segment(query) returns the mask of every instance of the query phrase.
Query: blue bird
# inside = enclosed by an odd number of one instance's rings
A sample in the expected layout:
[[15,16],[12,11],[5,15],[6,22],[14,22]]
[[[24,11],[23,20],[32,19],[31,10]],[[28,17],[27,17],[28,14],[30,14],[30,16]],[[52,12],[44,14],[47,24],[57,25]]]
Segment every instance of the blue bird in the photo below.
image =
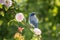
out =
[[29,14],[29,24],[35,28],[38,28],[38,20],[35,14],[35,12],[33,12]]

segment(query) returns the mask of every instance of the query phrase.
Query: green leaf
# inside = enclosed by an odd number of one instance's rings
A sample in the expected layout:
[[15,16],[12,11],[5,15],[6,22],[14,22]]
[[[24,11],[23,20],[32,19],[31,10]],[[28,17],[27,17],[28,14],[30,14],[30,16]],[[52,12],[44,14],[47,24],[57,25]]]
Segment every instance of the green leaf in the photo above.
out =
[[8,7],[5,7],[5,11],[7,11],[9,8],[10,7],[6,8]]
[[0,8],[2,8],[2,4],[0,4]]
[[3,21],[1,19],[0,21],[0,25],[2,25]]
[[56,26],[54,24],[53,28],[54,32],[56,30]]
[[4,12],[2,11],[1,10],[1,15],[4,16]]

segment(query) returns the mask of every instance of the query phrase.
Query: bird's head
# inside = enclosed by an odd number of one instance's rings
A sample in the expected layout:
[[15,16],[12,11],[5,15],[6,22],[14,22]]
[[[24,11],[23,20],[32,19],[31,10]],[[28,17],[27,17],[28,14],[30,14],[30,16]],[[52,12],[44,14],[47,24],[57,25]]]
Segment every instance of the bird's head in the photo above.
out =
[[29,15],[32,16],[36,15],[35,14],[35,12],[33,12]]

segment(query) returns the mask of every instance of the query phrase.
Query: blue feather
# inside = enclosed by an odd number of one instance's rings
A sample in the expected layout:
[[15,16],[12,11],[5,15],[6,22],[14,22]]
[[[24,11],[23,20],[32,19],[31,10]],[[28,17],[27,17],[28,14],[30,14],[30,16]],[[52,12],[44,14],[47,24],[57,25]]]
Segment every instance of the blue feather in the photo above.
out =
[[38,20],[35,14],[36,13],[31,13],[29,16],[29,21],[31,25],[32,23],[31,27],[32,25],[36,28],[38,28]]

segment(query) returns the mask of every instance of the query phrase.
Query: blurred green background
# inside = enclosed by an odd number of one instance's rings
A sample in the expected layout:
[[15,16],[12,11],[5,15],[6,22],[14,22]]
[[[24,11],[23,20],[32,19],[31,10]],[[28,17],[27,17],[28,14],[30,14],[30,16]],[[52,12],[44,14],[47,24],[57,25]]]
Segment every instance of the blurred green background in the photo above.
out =
[[[59,26],[60,26],[60,0],[12,0],[13,3],[12,6],[8,8],[6,8],[6,6],[0,4],[0,40],[4,40],[4,37],[6,40],[13,40],[13,37],[16,32],[17,32],[17,27],[18,25],[24,27],[24,31],[23,32],[22,35],[24,35],[25,36],[25,40],[31,40],[33,36],[33,33],[26,26],[22,24],[17,22],[17,21],[14,21],[13,19],[15,19],[15,16],[17,13],[19,13],[19,12],[21,13],[22,12],[24,15],[26,19],[26,23],[29,23],[27,22],[28,21],[29,13],[31,13],[31,12],[36,12],[36,14],[39,20],[39,26],[38,27],[41,29],[42,32],[42,35],[41,36],[42,36],[42,40],[60,40],[60,27]],[[13,20],[13,21],[12,21]],[[28,34],[27,34],[28,33]]]

